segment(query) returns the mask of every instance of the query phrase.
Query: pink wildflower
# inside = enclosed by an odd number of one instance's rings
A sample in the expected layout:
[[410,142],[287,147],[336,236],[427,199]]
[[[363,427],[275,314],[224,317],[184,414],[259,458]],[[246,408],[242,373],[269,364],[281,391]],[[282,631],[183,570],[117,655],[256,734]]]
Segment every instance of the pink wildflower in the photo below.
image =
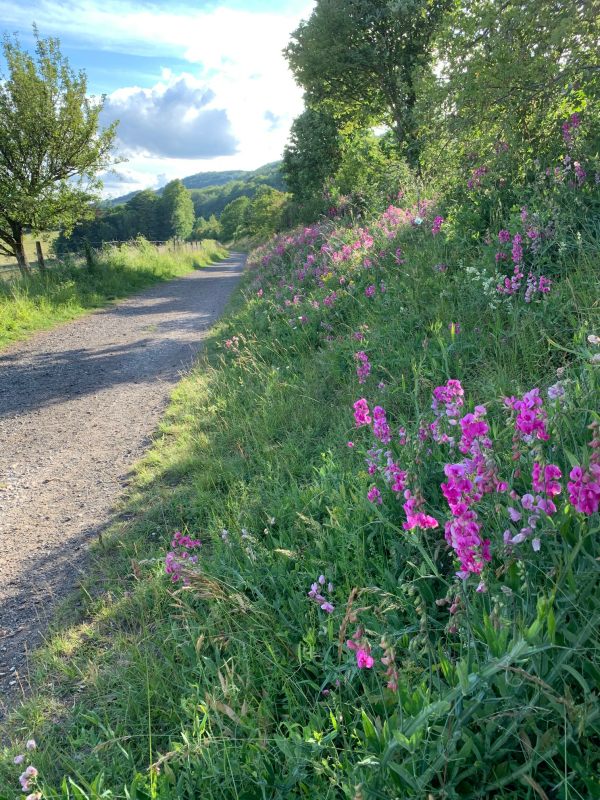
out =
[[444,223],[444,218],[441,216],[437,216],[434,218],[433,225],[431,230],[434,237],[440,232],[442,224]]
[[387,422],[385,410],[380,405],[373,408],[373,415],[374,421],[373,426],[373,430],[375,437],[385,444],[388,444],[391,440],[391,430]]
[[374,664],[374,660],[370,653],[368,647],[360,647],[356,652],[356,657],[357,665],[359,669],[371,669]]
[[371,424],[370,410],[367,402],[365,398],[361,398],[353,404],[356,427],[360,427]]
[[364,384],[371,371],[371,365],[365,352],[363,351],[358,351],[354,356],[358,363],[356,369],[356,371],[360,384]]
[[546,428],[547,415],[543,407],[543,402],[538,389],[535,388],[529,392],[525,393],[520,400],[514,397],[504,399],[504,402],[507,407],[517,411],[517,416],[515,422],[515,427],[519,435],[525,442],[531,443],[535,437],[545,442],[550,438]]
[[577,466],[572,469],[569,476],[571,480],[568,484],[569,500],[578,512],[590,515],[598,511],[600,503],[600,464],[592,463],[586,471],[581,466]]
[[382,504],[381,492],[376,486],[372,486],[367,493],[367,497],[370,502],[378,505]]

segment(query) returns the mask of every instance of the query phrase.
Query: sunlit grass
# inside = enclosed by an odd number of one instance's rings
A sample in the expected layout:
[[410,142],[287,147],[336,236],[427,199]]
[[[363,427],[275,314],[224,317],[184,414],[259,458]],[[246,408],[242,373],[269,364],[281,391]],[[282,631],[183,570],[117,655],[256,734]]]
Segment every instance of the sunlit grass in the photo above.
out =
[[66,263],[62,266],[54,266],[44,274],[35,271],[30,277],[17,277],[9,281],[0,281],[0,348],[10,342],[25,338],[32,333],[78,317],[90,310],[102,307],[114,300],[124,297],[154,283],[167,280],[207,265],[225,257],[227,251],[215,241],[204,241],[198,250],[166,251],[143,242],[108,249],[99,255],[95,267],[91,270],[82,263]]

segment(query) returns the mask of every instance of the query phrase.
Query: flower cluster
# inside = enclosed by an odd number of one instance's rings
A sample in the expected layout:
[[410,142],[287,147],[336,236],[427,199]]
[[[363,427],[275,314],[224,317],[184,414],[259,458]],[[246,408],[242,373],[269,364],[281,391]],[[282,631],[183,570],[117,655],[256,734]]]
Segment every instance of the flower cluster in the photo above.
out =
[[167,553],[165,559],[165,570],[166,574],[171,576],[171,580],[175,583],[182,579],[183,585],[189,585],[189,580],[184,574],[191,566],[196,564],[198,560],[198,556],[195,552],[202,546],[202,542],[180,532],[176,531],[171,542],[172,550]]
[[359,351],[354,355],[357,362],[357,366],[356,371],[358,378],[360,384],[364,384],[371,371],[371,365],[365,352],[363,351]]
[[[39,772],[35,766],[29,765],[19,777],[19,782],[23,793],[28,792],[27,796],[24,800],[41,800],[42,794],[38,787]],[[37,749],[37,745],[35,739],[31,739],[26,742],[26,750],[30,752]],[[24,763],[26,757],[25,754],[20,754],[14,757],[13,762],[16,766]]]
[[[440,486],[451,515],[444,524],[444,535],[458,562],[457,577],[464,580],[471,575],[481,576],[477,591],[486,591],[485,582],[481,579],[485,566],[492,559],[492,539],[484,535],[477,507],[485,495],[503,495],[510,491],[508,482],[499,477],[486,407],[478,404],[471,412],[463,414],[465,391],[458,380],[452,379],[434,388],[431,407],[434,420],[425,426],[421,420],[418,439],[421,447],[426,447],[428,440],[461,453],[462,461],[448,462],[443,467],[445,479]],[[526,443],[526,457],[534,456],[531,474],[531,488],[521,496],[514,488],[509,492],[513,503],[507,510],[511,523],[521,523],[517,531],[508,529],[504,534],[504,545],[511,547],[531,538],[533,550],[538,551],[541,545],[540,535],[536,532],[540,518],[553,516],[557,511],[556,498],[562,493],[562,472],[558,465],[544,461],[540,447],[549,440],[548,418],[539,389],[535,388],[520,397],[504,398],[504,406],[513,413],[513,459],[523,458],[517,446]],[[410,488],[415,479],[399,466],[392,452],[373,447],[366,454],[369,475],[380,474],[396,496],[403,495],[406,519],[403,530],[434,529],[439,525],[437,518],[424,511],[425,499],[419,490]],[[587,515],[597,512],[600,502],[600,425],[595,425],[591,444],[592,454],[588,468],[577,466],[571,470],[568,487],[570,502],[576,510]],[[367,400],[363,397],[353,405],[357,427],[369,427],[374,438],[386,445],[391,443],[391,428],[385,411],[380,405],[373,408],[372,417]],[[366,496],[371,503],[383,505],[384,496],[379,486],[372,484]],[[561,397],[565,392],[562,386],[550,387],[549,396]],[[406,430],[402,429],[402,442],[406,443]]]
[[361,398],[354,403],[354,415],[356,426],[360,427],[371,424],[370,410],[366,398]]
[[349,649],[355,653],[357,667],[360,669],[369,669],[373,668],[375,662],[371,652],[370,644],[366,638],[362,627],[358,627],[354,633],[351,639],[347,640],[346,644]]
[[600,427],[597,423],[591,426],[594,434],[590,445],[592,452],[590,459],[589,467],[575,466],[570,473],[570,480],[567,486],[570,502],[578,512],[590,515],[598,511],[600,504],[600,437],[598,433]]
[[435,236],[439,233],[444,222],[444,218],[441,216],[435,216],[431,230],[433,236]]
[[534,388],[520,399],[513,397],[503,399],[506,407],[517,412],[515,420],[515,428],[517,436],[523,441],[530,445],[536,438],[545,442],[550,438],[547,429],[547,414],[543,407],[543,402],[538,388]]
[[233,336],[232,338],[225,340],[225,346],[228,350],[232,350],[237,352],[239,350],[240,338],[237,336]]
[[562,125],[562,135],[565,143],[568,148],[572,148],[581,123],[581,119],[579,113],[573,113],[568,120],[564,121]]
[[325,592],[330,595],[333,593],[334,589],[332,582],[327,580],[324,575],[320,575],[316,581],[312,583],[308,595],[311,600],[318,604],[321,609],[330,615],[334,611],[335,607],[325,595]]

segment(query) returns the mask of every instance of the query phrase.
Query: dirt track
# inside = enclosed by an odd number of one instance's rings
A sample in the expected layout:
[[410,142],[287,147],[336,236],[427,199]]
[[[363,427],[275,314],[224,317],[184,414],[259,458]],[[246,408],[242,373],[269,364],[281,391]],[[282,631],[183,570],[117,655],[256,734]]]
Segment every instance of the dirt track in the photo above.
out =
[[107,523],[131,466],[144,451],[166,405],[173,386],[191,364],[207,332],[222,311],[244,267],[244,256],[233,256],[226,261],[150,289],[111,308],[87,316],[0,352],[0,714],[27,687],[27,653],[39,640],[58,600],[68,592],[85,566],[85,546]]

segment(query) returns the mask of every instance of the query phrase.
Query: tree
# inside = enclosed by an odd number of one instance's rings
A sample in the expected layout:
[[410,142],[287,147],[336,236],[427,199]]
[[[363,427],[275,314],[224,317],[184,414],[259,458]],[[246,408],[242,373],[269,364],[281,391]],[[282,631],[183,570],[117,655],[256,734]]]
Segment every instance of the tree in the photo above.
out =
[[126,204],[126,208],[132,213],[132,224],[134,229],[128,238],[133,238],[140,234],[150,241],[154,241],[159,238],[158,225],[158,217],[160,201],[156,193],[153,190],[147,189],[137,193]]
[[[443,136],[461,144],[464,151],[473,152],[500,142],[509,147],[515,162],[525,158],[546,158],[552,142],[558,142],[553,157],[560,157],[563,143],[557,133],[568,114],[578,111],[586,111],[587,120],[597,116],[600,97],[600,62],[598,56],[598,43],[600,39],[600,3],[596,0],[575,0],[565,3],[553,0],[461,0],[442,26],[436,43],[440,67],[431,91],[423,95],[422,117],[431,119],[434,140]],[[432,107],[440,112],[431,114]]]
[[452,0],[318,0],[312,15],[297,28],[284,52],[297,82],[305,89],[307,105],[325,109],[347,127],[364,127],[381,122],[391,127],[401,148],[413,165],[419,162],[419,146],[414,115],[417,93],[416,89],[419,72],[430,63],[432,38],[444,13],[452,4]]
[[281,226],[283,211],[290,195],[267,186],[262,186],[257,191],[255,196],[246,208],[243,219],[244,228],[251,235],[269,236],[276,232]]
[[241,236],[244,231],[244,220],[246,211],[250,204],[250,199],[245,196],[241,196],[229,203],[223,210],[220,219],[223,237],[223,241],[230,241]]
[[197,218],[194,226],[193,235],[193,239],[210,239],[219,240],[222,233],[221,223],[213,213],[208,220],[201,216]]
[[292,124],[289,142],[284,148],[282,170],[287,185],[297,200],[301,201],[314,196],[323,189],[325,181],[335,173],[341,158],[341,138],[335,121],[331,115],[318,110],[306,109]]
[[4,37],[2,48],[8,72],[0,83],[0,252],[15,257],[22,272],[26,273],[30,270],[23,243],[25,229],[40,232],[60,227],[70,231],[76,221],[88,212],[90,200],[94,199],[101,184],[96,174],[111,163],[110,153],[116,130],[116,123],[99,131],[99,117],[104,100],[96,101],[87,97],[87,79],[84,72],[74,73],[60,51],[58,39],[41,39],[34,27],[36,44],[34,56],[21,49],[17,38]]
[[162,219],[163,238],[168,239],[173,238],[186,239],[191,235],[194,225],[195,219],[194,206],[191,194],[186,188],[181,180],[177,179],[172,181],[165,186],[160,201],[160,212]]

